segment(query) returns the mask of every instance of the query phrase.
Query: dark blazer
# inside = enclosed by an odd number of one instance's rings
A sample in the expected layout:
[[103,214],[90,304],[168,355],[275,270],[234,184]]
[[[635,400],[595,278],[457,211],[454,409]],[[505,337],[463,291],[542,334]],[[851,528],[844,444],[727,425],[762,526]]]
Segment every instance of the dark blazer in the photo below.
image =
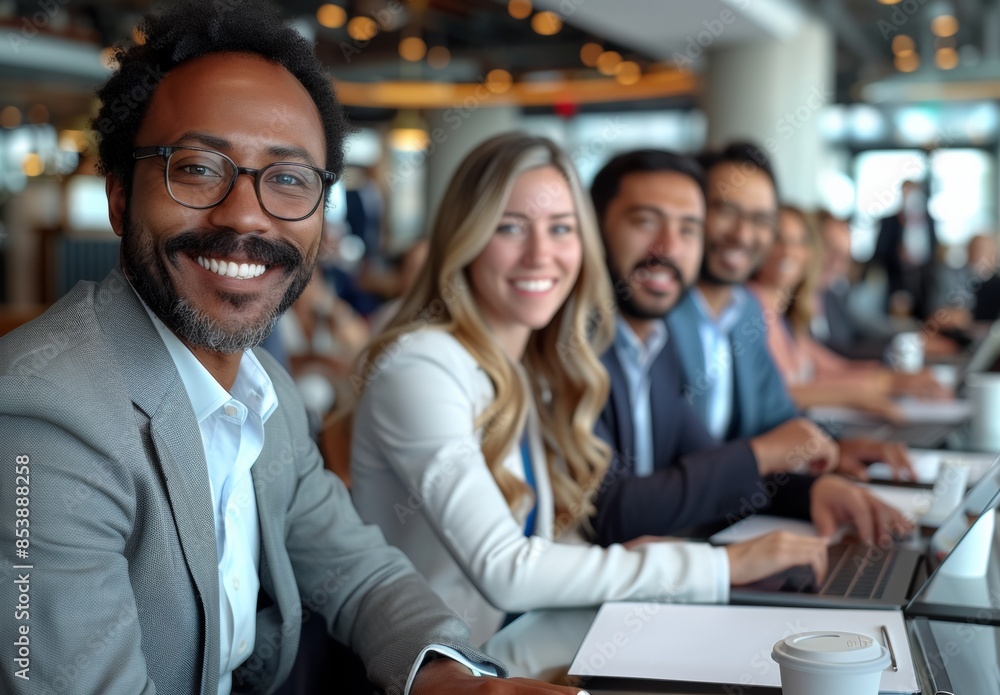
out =
[[[743,312],[731,334],[735,391],[732,412],[732,423],[726,438],[758,436],[789,420],[800,416],[770,355],[767,345],[767,323],[759,302],[750,295],[745,302]],[[684,393],[703,423],[707,422],[707,395],[704,350],[698,329],[700,315],[689,292],[668,315],[667,322],[673,344],[680,361]]]
[[938,246],[934,220],[928,214],[927,219],[927,230],[930,253],[927,262],[918,267],[909,266],[904,263],[900,251],[903,238],[903,222],[901,213],[881,219],[875,250],[870,264],[880,265],[885,269],[887,278],[887,304],[894,291],[905,290],[913,296],[913,315],[920,319],[927,319],[934,308],[932,304],[933,294],[933,265]]
[[681,367],[673,347],[673,334],[652,366],[650,395],[653,427],[653,474],[645,477],[634,476],[634,430],[627,381],[614,349],[609,349],[601,358],[610,376],[611,390],[608,401],[597,424],[596,431],[614,449],[613,459],[596,501],[597,512],[592,521],[599,542],[604,545],[626,541],[642,535],[667,535],[695,525],[725,521],[732,523],[756,511],[808,518],[808,491],[813,481],[810,476],[782,475],[762,479],[758,473],[756,460],[745,438],[720,445],[707,431],[682,391]]

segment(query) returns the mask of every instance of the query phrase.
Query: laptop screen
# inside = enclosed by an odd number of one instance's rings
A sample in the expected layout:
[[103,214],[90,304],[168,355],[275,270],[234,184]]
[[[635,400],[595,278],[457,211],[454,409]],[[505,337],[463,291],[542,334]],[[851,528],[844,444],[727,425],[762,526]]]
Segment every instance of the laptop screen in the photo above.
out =
[[928,545],[927,558],[930,576],[913,598],[907,609],[908,613],[941,617],[981,619],[985,622],[1000,624],[1000,545],[996,541],[996,509],[1000,501],[1000,458],[989,468],[964,499],[935,532]]

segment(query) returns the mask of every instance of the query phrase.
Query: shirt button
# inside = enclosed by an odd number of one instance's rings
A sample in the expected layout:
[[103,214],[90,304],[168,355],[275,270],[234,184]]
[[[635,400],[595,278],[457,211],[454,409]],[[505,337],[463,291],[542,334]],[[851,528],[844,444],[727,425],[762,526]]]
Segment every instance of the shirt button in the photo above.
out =
[[232,583],[234,590],[239,590],[239,588],[240,584],[238,576],[234,576],[232,582]]
[[237,408],[235,406],[227,404],[224,408],[226,415],[232,417],[236,416],[237,412]]
[[241,640],[238,646],[238,652],[241,654],[245,652],[247,647],[246,640]]

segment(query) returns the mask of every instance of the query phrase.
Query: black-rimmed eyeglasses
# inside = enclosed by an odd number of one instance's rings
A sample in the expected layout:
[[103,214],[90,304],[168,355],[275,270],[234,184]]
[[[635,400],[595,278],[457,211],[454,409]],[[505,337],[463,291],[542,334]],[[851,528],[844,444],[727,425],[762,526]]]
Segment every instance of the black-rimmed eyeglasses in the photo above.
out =
[[164,179],[168,194],[176,202],[192,209],[207,209],[220,204],[232,190],[239,175],[246,174],[253,178],[256,195],[264,211],[275,218],[287,221],[299,221],[311,216],[323,200],[326,188],[336,182],[337,176],[331,172],[304,164],[291,162],[276,162],[259,169],[240,167],[226,155],[215,151],[197,147],[148,146],[134,149],[133,156],[136,160],[159,156],[165,160]]

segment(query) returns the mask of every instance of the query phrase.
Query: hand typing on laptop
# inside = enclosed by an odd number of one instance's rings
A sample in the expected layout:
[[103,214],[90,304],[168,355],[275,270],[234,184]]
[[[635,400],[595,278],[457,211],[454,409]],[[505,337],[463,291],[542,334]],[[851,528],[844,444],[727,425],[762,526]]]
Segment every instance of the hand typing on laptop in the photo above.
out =
[[824,475],[815,482],[810,491],[812,521],[820,537],[827,539],[833,536],[841,526],[852,526],[860,540],[865,543],[876,543],[881,547],[892,544],[894,539],[905,535],[912,531],[913,525],[902,512],[880,500],[865,489],[839,476],[833,475]]
[[868,480],[868,465],[878,462],[887,464],[892,470],[893,479],[913,480],[915,475],[907,447],[903,443],[877,440],[867,437],[860,437],[839,441],[839,463],[836,469],[838,473],[862,480]]

